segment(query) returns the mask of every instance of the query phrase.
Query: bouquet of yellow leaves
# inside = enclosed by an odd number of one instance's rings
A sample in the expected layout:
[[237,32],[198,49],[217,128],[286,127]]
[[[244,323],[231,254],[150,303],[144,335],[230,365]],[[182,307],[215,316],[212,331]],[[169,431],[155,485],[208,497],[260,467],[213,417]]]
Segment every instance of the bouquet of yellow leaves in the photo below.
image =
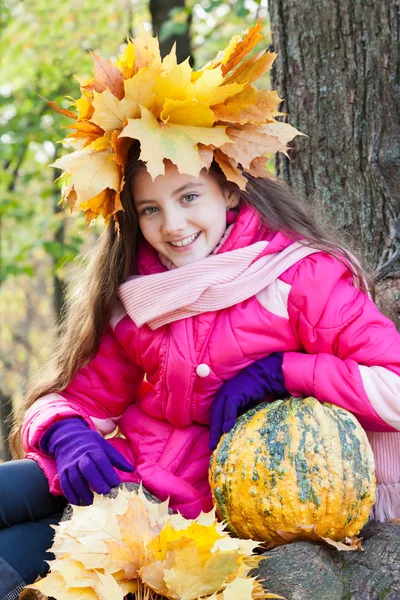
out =
[[252,84],[270,69],[276,55],[264,50],[253,56],[248,55],[262,38],[260,20],[255,26],[239,35],[234,36],[226,48],[200,70],[193,71],[188,60],[177,64],[175,47],[162,60],[157,39],[152,37],[143,29],[137,38],[128,40],[127,47],[115,64],[93,53],[95,78],[80,82],[81,97],[76,100],[70,97],[72,110],[59,108],[55,102],[49,102],[50,106],[75,121],[66,128],[72,130],[65,140],[75,151],[57,160],[52,166],[64,170],[63,203],[85,211],[87,224],[102,214],[107,224],[112,216],[118,226],[117,212],[123,209],[120,199],[129,147],[136,141],[140,142],[140,157],[153,179],[164,172],[164,158],[173,162],[180,172],[197,177],[203,168],[209,169],[212,161],[216,160],[227,179],[245,189],[247,181],[242,169],[256,177],[266,176],[266,155],[279,151],[286,152],[288,142],[301,132],[274,117],[284,114],[277,111],[281,100],[276,91],[258,90]]
[[187,600],[245,600],[280,597],[264,591],[259,581],[252,577],[248,577],[248,572],[257,566],[262,557],[252,554],[259,543],[254,541],[231,538],[222,524],[217,522],[214,509],[209,513],[202,513],[196,520],[188,520],[179,515],[170,515],[168,509],[168,500],[158,504],[147,499],[141,487],[136,491],[129,491],[123,487],[115,499],[95,494],[93,505],[80,507],[74,505],[72,518],[55,527],[56,532],[52,549],[56,559],[49,562],[51,571],[45,578],[27,587],[59,600],[121,600],[130,593],[135,594],[136,600],[154,600],[164,598]]

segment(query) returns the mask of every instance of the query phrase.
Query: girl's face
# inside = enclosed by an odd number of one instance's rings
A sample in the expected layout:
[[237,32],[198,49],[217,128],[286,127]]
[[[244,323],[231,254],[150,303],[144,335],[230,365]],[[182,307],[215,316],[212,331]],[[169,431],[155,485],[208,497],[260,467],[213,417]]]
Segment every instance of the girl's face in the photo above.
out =
[[240,193],[222,189],[212,176],[201,173],[198,179],[190,175],[180,174],[176,166],[166,160],[165,175],[157,176],[154,181],[145,169],[141,169],[134,177],[132,183],[132,190],[140,227],[144,237],[152,247],[173,263],[177,268],[207,257],[219,243],[226,229],[226,209],[238,205]]

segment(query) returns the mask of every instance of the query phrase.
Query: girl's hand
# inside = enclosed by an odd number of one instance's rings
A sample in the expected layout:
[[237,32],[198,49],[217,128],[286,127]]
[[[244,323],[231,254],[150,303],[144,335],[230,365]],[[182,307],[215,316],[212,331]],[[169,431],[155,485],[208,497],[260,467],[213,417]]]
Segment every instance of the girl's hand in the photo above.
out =
[[288,393],[285,388],[282,370],[283,353],[275,353],[257,361],[241,371],[231,379],[223,384],[216,394],[211,407],[210,416],[210,437],[209,448],[213,451],[216,447],[222,434],[231,430],[235,423],[238,415],[253,407],[270,395],[277,397],[285,397]]
[[80,418],[70,418],[54,423],[42,437],[40,444],[42,450],[55,458],[61,488],[68,501],[72,504],[79,505],[80,498],[86,506],[93,503],[93,494],[92,490],[99,494],[105,494],[120,483],[120,479],[114,468],[129,472],[135,470],[116,449],[96,431],[90,430],[87,424]]

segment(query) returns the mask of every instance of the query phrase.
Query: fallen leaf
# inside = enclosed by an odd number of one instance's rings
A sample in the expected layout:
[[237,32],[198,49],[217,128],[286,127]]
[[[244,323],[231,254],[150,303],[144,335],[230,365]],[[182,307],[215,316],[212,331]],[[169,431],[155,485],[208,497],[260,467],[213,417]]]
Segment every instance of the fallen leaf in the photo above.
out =
[[214,150],[214,157],[228,181],[232,181],[238,185],[240,189],[245,190],[247,184],[247,180],[238,167],[236,162],[219,149]]
[[145,549],[160,532],[163,525],[163,520],[151,525],[146,503],[137,496],[133,496],[129,502],[128,508],[125,514],[117,516],[118,523],[121,534],[121,539],[117,541],[106,542],[108,547],[112,563],[117,566],[124,572],[126,578],[130,579],[137,577],[139,570],[143,567],[145,560]]
[[64,578],[59,573],[55,572],[56,573],[49,573],[46,577],[35,583],[26,586],[27,589],[35,589],[40,591],[46,596],[50,596],[59,600],[98,600],[98,594],[91,588],[86,588],[78,587],[66,589]]
[[78,116],[76,114],[69,110],[65,108],[60,108],[56,102],[54,101],[50,101],[45,98],[39,94],[39,97],[43,100],[54,110],[58,113],[73,119],[77,120]]
[[98,152],[85,149],[62,157],[50,165],[56,168],[62,169],[70,174],[74,183],[74,188],[80,203],[89,200],[107,188],[117,191],[119,188],[119,172],[110,152],[102,151]]
[[78,112],[78,120],[83,121],[88,120],[89,122],[94,110],[91,102],[93,98],[92,94],[86,91],[84,92],[80,98],[74,101],[74,103]]
[[210,594],[221,587],[228,576],[232,574],[238,567],[241,561],[240,556],[235,552],[217,552],[213,554],[206,560],[202,559],[196,544],[193,541],[180,548],[178,541],[172,544],[174,555],[174,566],[164,570],[164,579],[169,592],[172,598],[176,598],[182,600],[195,600],[199,597]]
[[121,137],[128,137],[139,140],[141,144],[141,151],[140,158],[145,161],[147,170],[153,179],[164,173],[164,159],[169,159],[176,165],[180,173],[185,173],[197,177],[205,164],[201,159],[196,147],[198,143],[217,146],[228,145],[229,138],[225,132],[225,127],[216,127],[208,128],[159,123],[152,113],[143,107],[141,119],[129,119],[128,124],[121,133]]
[[105,131],[111,131],[115,129],[122,128],[125,117],[137,118],[140,114],[139,107],[125,98],[121,101],[116,98],[107,88],[106,90],[100,93],[94,92],[94,97],[93,102],[94,112],[91,118],[92,122],[99,126]]
[[249,58],[242,63],[229,77],[225,79],[226,83],[230,83],[234,82],[239,83],[246,83],[250,84],[261,77],[265,72],[269,71],[278,54],[264,50],[254,56]]
[[257,43],[265,37],[260,31],[262,27],[262,23],[263,19],[262,18],[243,35],[243,39],[239,39],[235,45],[233,50],[230,54],[228,59],[224,65],[223,63],[222,71],[224,75],[233,70],[250,51],[255,47]]
[[212,127],[216,119],[212,110],[206,105],[195,100],[173,100],[169,98],[165,100],[160,117],[163,122],[184,125],[188,123],[196,127]]
[[322,536],[318,536],[319,539],[334,547],[340,551],[351,551],[358,550],[363,551],[361,544],[362,538],[351,537],[351,538],[347,537],[340,541],[336,541]]
[[282,100],[276,91],[272,91],[256,90],[248,84],[242,91],[234,96],[229,98],[223,103],[212,106],[211,110],[214,114],[216,119],[220,121],[236,123],[242,124],[247,123],[263,123],[267,121],[272,121],[275,116],[283,115],[277,109]]
[[279,151],[286,153],[287,149],[287,143],[297,135],[304,135],[289,124],[280,122],[273,122],[264,124],[260,126],[250,124],[227,127],[226,132],[234,143],[221,146],[222,151],[238,163],[242,164],[243,168],[248,169],[251,163],[255,158]]
[[198,144],[197,146],[201,159],[204,163],[206,167],[207,171],[209,169],[213,161],[214,157],[214,150],[212,146],[207,146],[202,144]]
[[146,30],[142,24],[139,36],[133,40],[135,59],[135,68],[139,69],[143,67],[150,66],[154,68],[160,67],[161,63],[161,59],[158,41],[156,37],[152,37]]
[[124,87],[122,75],[120,71],[109,59],[105,59],[97,55],[93,52],[90,53],[94,60],[94,70],[95,80],[91,87],[98,92],[103,92],[107,89],[117,98],[121,101],[124,96]]
[[118,57],[116,65],[122,74],[125,79],[132,77],[135,72],[135,53],[133,41],[130,39],[128,39],[127,45],[123,53]]
[[80,138],[78,137],[89,138],[90,140],[94,140],[104,135],[104,130],[100,127],[94,123],[85,121],[79,122],[79,121],[69,125],[63,127],[69,129],[74,129],[75,131],[66,137],[71,137]]
[[194,98],[199,102],[203,102],[210,106],[223,102],[229,97],[238,93],[244,88],[244,84],[232,83],[227,85],[224,79],[221,66],[214,69],[203,71],[201,77],[191,84],[187,92],[187,96]]

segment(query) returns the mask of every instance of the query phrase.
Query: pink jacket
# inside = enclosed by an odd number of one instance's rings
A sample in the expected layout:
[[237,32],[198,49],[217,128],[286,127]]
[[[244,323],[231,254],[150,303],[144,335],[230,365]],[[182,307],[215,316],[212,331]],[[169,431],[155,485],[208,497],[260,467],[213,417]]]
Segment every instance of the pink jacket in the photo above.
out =
[[[26,456],[38,462],[48,477],[51,493],[61,495],[54,461],[39,449],[40,436],[54,421],[78,415],[85,419],[90,427],[105,435],[113,432],[118,424],[121,436],[109,440],[135,467],[134,473],[119,472],[122,481],[141,481],[151,492],[163,500],[169,496],[172,508],[190,519],[212,507],[207,475],[210,455],[208,448],[210,404],[222,383],[256,360],[276,351],[284,352],[283,370],[286,388],[293,395],[312,395],[322,401],[328,401],[350,410],[367,430],[392,432],[400,429],[400,336],[391,322],[381,314],[372,301],[354,285],[350,271],[338,260],[321,251],[302,259],[255,296],[228,308],[176,321],[152,331],[147,324],[137,328],[119,300],[95,358],[80,370],[63,394],[50,394],[38,400],[26,413],[22,435]],[[292,242],[281,233],[272,232],[260,226],[257,216],[250,208],[243,207],[232,230],[218,252],[225,252],[263,240],[269,240],[268,252],[273,253],[285,248]],[[145,275],[165,270],[155,252],[149,246],[143,246],[139,259],[140,272]]]

